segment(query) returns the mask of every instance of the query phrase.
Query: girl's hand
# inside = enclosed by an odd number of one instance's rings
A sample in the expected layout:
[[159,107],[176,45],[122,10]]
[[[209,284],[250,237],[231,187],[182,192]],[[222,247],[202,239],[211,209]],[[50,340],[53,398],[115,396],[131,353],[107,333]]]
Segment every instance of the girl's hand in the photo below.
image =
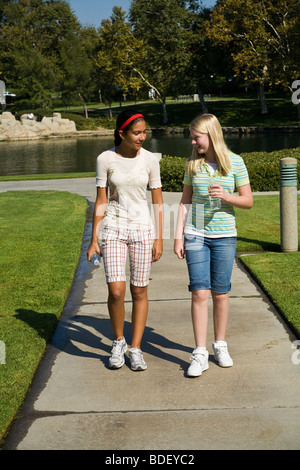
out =
[[92,256],[94,253],[98,253],[101,257],[102,256],[98,243],[99,242],[91,242],[91,243],[87,250],[87,257],[88,261],[90,261]]
[[174,252],[177,256],[180,259],[184,259],[185,255],[184,247],[182,239],[175,239],[174,244]]
[[154,242],[152,250],[152,262],[156,262],[157,261],[161,258],[163,251],[163,243],[162,239],[156,239]]
[[218,198],[224,200],[225,200],[226,194],[222,186],[215,184],[210,186],[209,185],[208,190],[209,196],[213,198]]

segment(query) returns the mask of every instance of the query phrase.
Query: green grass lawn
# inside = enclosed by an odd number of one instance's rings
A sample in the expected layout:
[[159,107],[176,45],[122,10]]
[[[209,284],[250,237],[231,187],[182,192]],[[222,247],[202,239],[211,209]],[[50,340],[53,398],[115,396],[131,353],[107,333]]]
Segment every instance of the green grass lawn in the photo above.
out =
[[1,405],[0,422],[0,442],[23,401],[42,356],[54,330],[70,289],[79,258],[87,208],[87,204],[84,198],[64,192],[49,191],[35,192],[9,192],[0,194],[0,248],[1,258],[0,281],[0,340],[5,343],[6,364],[0,364],[0,401]]
[[265,196],[254,196],[254,201],[253,208],[249,210],[235,209],[238,234],[238,240],[237,251],[242,253],[247,252],[268,251],[277,252],[281,252],[280,227],[280,195],[267,195]]
[[267,253],[244,256],[240,258],[245,267],[247,268],[253,277],[268,296],[272,302],[285,319],[298,338],[300,338],[300,276],[299,272],[300,258],[300,251],[292,253]]
[[[281,253],[280,224],[280,197],[275,195],[269,196],[254,196],[254,206],[250,211],[246,210],[236,209],[236,215],[238,235],[237,249],[239,253],[257,253],[246,256],[242,256],[239,258],[254,278],[267,294],[270,299],[287,321],[298,337],[300,337],[300,252],[286,253]],[[298,195],[298,222],[300,219],[300,199]],[[298,233],[298,242],[300,246],[299,231]]]
[[[277,95],[270,93],[266,93],[266,100],[269,111],[267,115],[261,115],[260,102],[256,94],[252,92],[251,94],[242,93],[236,96],[213,96],[205,101],[209,112],[216,115],[220,121],[223,127],[246,126],[275,126],[300,125],[300,121],[297,114],[297,107],[292,103],[290,94],[284,93]],[[88,120],[84,119],[82,107],[71,107],[65,115],[63,108],[58,108],[54,111],[62,112],[62,117],[74,118],[76,122],[77,130],[95,129],[100,126],[109,129],[114,129],[116,116],[119,113],[128,106],[132,106],[144,114],[148,127],[153,128],[162,127],[163,123],[162,104],[155,101],[144,101],[139,103],[129,102],[123,102],[121,108],[119,103],[113,103],[113,119],[109,119],[109,110],[105,105],[97,103],[91,103],[88,107],[89,111],[88,116]],[[182,101],[183,102],[167,99],[168,126],[173,127],[181,127],[188,128],[191,121],[197,114],[201,114],[202,110],[200,102]]]

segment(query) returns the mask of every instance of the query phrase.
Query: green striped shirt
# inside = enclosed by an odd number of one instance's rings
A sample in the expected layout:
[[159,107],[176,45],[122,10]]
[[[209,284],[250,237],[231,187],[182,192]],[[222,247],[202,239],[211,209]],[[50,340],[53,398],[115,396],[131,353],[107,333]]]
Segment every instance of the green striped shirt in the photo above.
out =
[[[185,233],[195,234],[213,238],[222,237],[236,236],[235,212],[233,206],[223,201],[220,209],[215,211],[210,209],[208,193],[209,177],[206,168],[201,169],[199,164],[197,174],[192,177],[185,174],[183,184],[193,186],[192,202],[188,214],[185,226]],[[218,173],[214,175],[216,184],[221,185],[227,193],[233,194],[238,187],[249,184],[249,178],[247,170],[243,160],[240,156],[230,153],[231,165],[231,171],[226,175],[221,177]]]

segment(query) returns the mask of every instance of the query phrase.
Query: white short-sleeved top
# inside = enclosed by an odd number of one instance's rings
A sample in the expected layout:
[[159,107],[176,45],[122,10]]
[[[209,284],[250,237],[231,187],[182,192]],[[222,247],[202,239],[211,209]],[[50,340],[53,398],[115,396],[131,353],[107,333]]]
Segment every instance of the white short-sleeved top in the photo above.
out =
[[161,187],[161,183],[159,162],[156,156],[143,148],[141,148],[139,155],[133,158],[126,158],[119,155],[115,152],[115,147],[100,154],[97,159],[96,168],[96,187],[109,187],[108,204],[102,226],[106,226],[130,229],[131,230],[146,230],[153,229],[153,225],[147,201],[147,190],[148,184],[152,190]]

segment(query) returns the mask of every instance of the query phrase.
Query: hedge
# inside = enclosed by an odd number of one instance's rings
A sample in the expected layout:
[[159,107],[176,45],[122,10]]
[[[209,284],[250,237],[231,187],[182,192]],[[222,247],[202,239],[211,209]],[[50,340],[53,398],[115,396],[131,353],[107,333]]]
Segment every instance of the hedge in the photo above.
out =
[[[280,187],[280,168],[279,163],[281,158],[288,157],[296,158],[298,162],[297,169],[297,174],[298,188],[299,190],[300,172],[300,147],[293,149],[286,149],[278,151],[268,152],[260,152],[244,153],[240,155],[243,158],[248,170],[251,186],[253,192],[264,191],[279,191]],[[182,184],[186,159],[181,157],[177,157],[164,155],[160,162],[160,166],[163,191],[174,192],[182,192]]]

